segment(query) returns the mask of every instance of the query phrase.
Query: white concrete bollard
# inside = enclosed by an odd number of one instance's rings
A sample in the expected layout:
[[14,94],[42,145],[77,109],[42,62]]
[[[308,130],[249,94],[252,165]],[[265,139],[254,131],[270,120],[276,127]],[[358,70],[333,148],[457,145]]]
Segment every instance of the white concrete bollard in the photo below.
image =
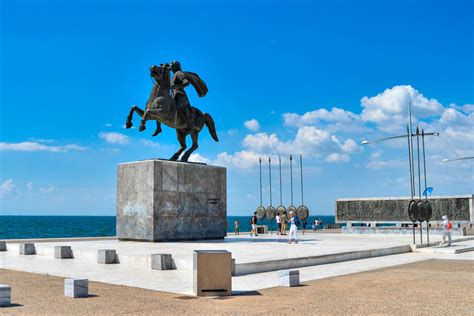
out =
[[89,296],[88,289],[88,279],[82,279],[70,278],[64,280],[64,295],[69,297],[78,298],[83,297],[87,297]]
[[23,243],[19,245],[19,253],[22,255],[34,255],[36,254],[36,250],[35,245],[34,243]]
[[11,304],[11,287],[8,285],[4,284],[0,284],[0,307],[4,307],[12,305]]
[[0,241],[0,251],[7,251],[7,249],[6,242],[4,241]]
[[117,259],[116,250],[110,249],[99,249],[98,252],[97,258],[97,262],[103,264],[110,264],[119,263]]
[[282,286],[291,287],[298,286],[300,285],[299,274],[299,270],[282,270],[278,272],[280,280],[280,285]]
[[68,259],[73,258],[73,255],[72,250],[70,246],[55,246],[54,251],[54,255],[56,259]]
[[152,259],[151,264],[151,268],[155,270],[171,270],[173,269],[172,256],[171,254],[166,254],[160,253],[162,254],[152,254],[151,257]]

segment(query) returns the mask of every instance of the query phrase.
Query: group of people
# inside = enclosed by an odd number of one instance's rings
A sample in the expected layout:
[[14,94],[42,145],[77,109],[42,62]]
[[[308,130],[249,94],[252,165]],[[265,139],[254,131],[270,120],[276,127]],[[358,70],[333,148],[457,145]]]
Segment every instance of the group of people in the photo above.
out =
[[[298,239],[297,235],[298,229],[301,225],[303,236],[306,230],[307,220],[300,221],[298,218],[296,213],[292,211],[289,212],[288,217],[287,216],[286,211],[281,214],[278,211],[275,218],[278,226],[277,235],[288,236],[288,244],[293,242],[298,243]],[[251,224],[252,228],[250,232],[250,236],[258,236],[257,227],[257,212],[254,213],[251,219]],[[240,235],[240,223],[238,219],[234,223],[234,227],[235,235]],[[287,234],[287,226],[289,222],[289,234]]]

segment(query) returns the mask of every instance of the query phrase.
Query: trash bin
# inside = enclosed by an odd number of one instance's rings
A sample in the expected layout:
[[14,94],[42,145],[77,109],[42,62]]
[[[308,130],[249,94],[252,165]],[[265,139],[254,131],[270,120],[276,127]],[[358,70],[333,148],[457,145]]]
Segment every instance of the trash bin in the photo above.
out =
[[193,291],[196,296],[228,296],[232,294],[232,263],[231,252],[224,250],[194,250],[193,257]]
[[257,228],[257,233],[260,234],[267,234],[268,232],[268,225],[258,225]]

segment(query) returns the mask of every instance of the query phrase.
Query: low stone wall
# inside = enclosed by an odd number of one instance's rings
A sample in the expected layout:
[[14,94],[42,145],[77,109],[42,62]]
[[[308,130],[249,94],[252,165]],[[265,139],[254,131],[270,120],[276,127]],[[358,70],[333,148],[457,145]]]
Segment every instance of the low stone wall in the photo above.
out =
[[[336,206],[335,215],[337,223],[356,222],[410,222],[407,208],[411,198],[409,197],[386,197],[384,198],[370,198],[336,199]],[[430,197],[429,200],[432,206],[433,214],[431,220],[432,222],[441,221],[441,216],[446,214],[450,220],[467,223],[474,222],[473,207],[473,195],[467,195],[463,196],[446,196]]]

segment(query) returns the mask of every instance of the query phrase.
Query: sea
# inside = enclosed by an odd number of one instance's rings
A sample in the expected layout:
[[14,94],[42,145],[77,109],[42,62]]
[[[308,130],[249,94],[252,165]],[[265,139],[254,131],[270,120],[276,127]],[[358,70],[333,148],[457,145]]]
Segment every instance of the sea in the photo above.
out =
[[[16,239],[39,238],[56,238],[79,237],[104,237],[116,235],[116,216],[0,216],[0,239]],[[228,223],[227,232],[234,232],[234,221],[239,220],[241,232],[251,231],[251,216],[228,216]],[[307,229],[311,229],[311,224],[316,218],[322,221],[324,227],[335,223],[335,216],[310,216],[307,220]],[[260,225],[269,225],[269,229],[275,230],[277,225],[274,219],[271,224],[267,218],[257,223]]]

